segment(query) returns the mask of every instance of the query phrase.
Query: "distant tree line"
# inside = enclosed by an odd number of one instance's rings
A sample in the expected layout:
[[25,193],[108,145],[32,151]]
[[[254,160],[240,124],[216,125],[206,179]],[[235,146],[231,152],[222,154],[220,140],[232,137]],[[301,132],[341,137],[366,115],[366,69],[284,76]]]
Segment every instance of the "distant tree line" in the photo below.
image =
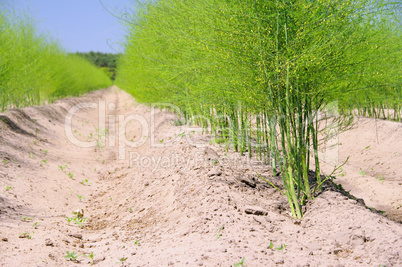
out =
[[84,53],[80,52],[76,52],[75,54],[86,59],[90,62],[102,69],[112,80],[114,80],[116,75],[116,69],[118,58],[122,55],[120,54],[106,53],[90,51],[91,52],[86,52]]

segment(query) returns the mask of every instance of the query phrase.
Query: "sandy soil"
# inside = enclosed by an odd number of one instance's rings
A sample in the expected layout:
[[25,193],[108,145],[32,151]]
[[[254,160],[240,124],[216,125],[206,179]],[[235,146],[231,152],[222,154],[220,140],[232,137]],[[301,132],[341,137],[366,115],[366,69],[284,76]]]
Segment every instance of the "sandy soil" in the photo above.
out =
[[[337,139],[341,144],[335,152],[339,163],[350,154],[351,158],[335,181],[371,207],[385,211],[385,215],[371,210],[355,199],[349,198],[327,183],[323,192],[307,204],[304,218],[300,221],[290,217],[286,199],[280,192],[258,179],[256,171],[281,188],[281,178],[273,175],[271,169],[255,160],[230,152],[211,142],[211,136],[201,134],[200,129],[177,126],[177,117],[173,114],[137,104],[130,96],[116,88],[89,93],[86,97],[65,99],[48,106],[12,110],[0,116],[0,266],[76,266],[94,263],[98,266],[111,266],[119,264],[130,266],[231,266],[243,260],[244,266],[402,266],[402,249],[401,200],[402,125],[397,123],[361,119],[351,131],[340,134]],[[94,258],[79,256],[77,261],[66,260],[66,251],[88,255],[93,252]],[[66,217],[87,218],[81,228],[75,221],[67,222]],[[327,156],[323,172],[330,173],[333,165]],[[72,118],[71,130],[65,125],[69,110]]]

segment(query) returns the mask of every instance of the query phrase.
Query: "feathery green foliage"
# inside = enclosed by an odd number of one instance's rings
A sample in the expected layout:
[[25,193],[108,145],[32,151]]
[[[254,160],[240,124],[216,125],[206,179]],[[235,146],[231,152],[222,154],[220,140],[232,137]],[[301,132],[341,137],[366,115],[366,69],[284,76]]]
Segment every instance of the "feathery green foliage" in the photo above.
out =
[[355,108],[363,107],[367,100],[377,93],[388,109],[401,102],[394,96],[400,94],[401,82],[401,37],[400,24],[393,11],[394,5],[385,1],[363,0],[348,1],[340,0],[297,1],[229,0],[159,0],[137,5],[138,14],[128,26],[126,52],[119,62],[116,83],[142,102],[166,102],[175,104],[182,110],[186,120],[208,127],[207,120],[217,138],[226,140],[226,147],[244,153],[253,154],[271,164],[275,172],[278,167],[281,171],[285,189],[293,215],[302,218],[302,206],[307,198],[312,198],[308,174],[311,163],[309,159],[313,156],[318,189],[321,185],[318,151],[318,114],[328,104],[337,102],[340,112],[345,114]]
[[27,17],[17,16],[10,11],[0,10],[0,112],[12,107],[21,107],[33,105],[37,105],[46,101],[52,101],[57,98],[65,96],[76,96],[95,89],[104,88],[111,85],[111,81],[103,71],[97,68],[84,59],[74,55],[69,55],[63,51],[57,43],[44,36],[38,34],[33,22]]

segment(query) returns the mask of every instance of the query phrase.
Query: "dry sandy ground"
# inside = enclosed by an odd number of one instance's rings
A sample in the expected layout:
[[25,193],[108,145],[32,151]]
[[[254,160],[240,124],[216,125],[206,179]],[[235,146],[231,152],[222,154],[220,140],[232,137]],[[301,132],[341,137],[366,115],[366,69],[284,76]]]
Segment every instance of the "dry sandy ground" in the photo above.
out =
[[[231,152],[225,152],[223,148],[210,142],[211,137],[200,133],[198,128],[189,129],[184,126],[174,126],[176,115],[136,104],[130,96],[116,88],[91,93],[84,97],[65,99],[48,106],[12,110],[0,116],[0,266],[76,266],[94,264],[101,266],[230,266],[243,261],[243,266],[402,266],[402,230],[401,219],[401,193],[402,131],[401,124],[383,121],[360,120],[351,131],[339,134],[340,146],[336,152],[339,162],[351,154],[349,162],[343,167],[343,174],[334,181],[342,183],[344,188],[365,201],[368,206],[384,211],[392,220],[363,206],[361,202],[347,197],[327,184],[323,193],[307,204],[304,218],[298,221],[289,216],[288,205],[284,196],[257,178],[256,171],[280,187],[280,177],[275,177],[270,169],[259,162]],[[81,228],[75,221],[67,222],[66,217],[81,219],[81,213],[74,215],[73,211],[82,209],[86,220]],[[93,252],[93,259],[80,255],[77,261],[66,260],[66,251],[88,255]],[[72,128],[65,127],[65,119],[70,109]],[[322,170],[328,174],[333,166],[325,165]]]

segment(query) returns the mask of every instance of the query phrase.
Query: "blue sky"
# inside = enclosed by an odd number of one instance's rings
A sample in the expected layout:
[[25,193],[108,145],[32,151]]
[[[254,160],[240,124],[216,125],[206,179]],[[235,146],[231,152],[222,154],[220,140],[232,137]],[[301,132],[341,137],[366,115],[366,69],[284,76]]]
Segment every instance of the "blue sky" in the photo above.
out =
[[124,51],[121,45],[124,41],[124,25],[116,18],[110,14],[107,10],[114,14],[121,12],[126,8],[130,8],[130,0],[101,0],[106,7],[107,11],[98,0],[11,0],[11,2],[17,10],[25,10],[37,21],[39,30],[41,32],[49,33],[51,37],[59,41],[64,49],[70,52],[84,52],[95,51],[113,53]]

